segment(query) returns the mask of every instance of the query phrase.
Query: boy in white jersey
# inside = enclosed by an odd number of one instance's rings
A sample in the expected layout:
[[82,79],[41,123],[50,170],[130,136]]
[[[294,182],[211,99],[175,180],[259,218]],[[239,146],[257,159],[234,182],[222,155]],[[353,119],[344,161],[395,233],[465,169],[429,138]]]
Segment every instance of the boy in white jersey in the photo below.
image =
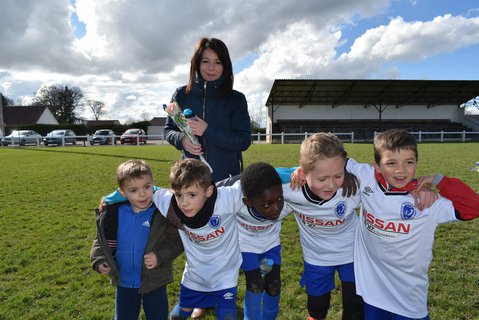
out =
[[378,134],[374,141],[374,168],[367,164],[359,164],[349,158],[346,169],[354,174],[359,178],[362,207],[355,243],[354,261],[357,291],[365,300],[365,319],[387,319],[395,320],[418,319],[429,319],[427,308],[428,277],[427,272],[431,261],[435,230],[439,224],[461,220],[470,220],[478,217],[479,195],[461,181],[439,175],[420,179],[419,185],[431,183],[437,186],[442,196],[429,208],[421,210],[414,206],[414,199],[410,193],[418,184],[413,179],[415,175],[418,157],[416,140],[413,135],[404,130],[394,129]]
[[[174,194],[171,202],[184,227],[179,233],[185,249],[186,262],[181,283],[179,302],[170,313],[170,319],[187,319],[191,314],[194,307],[216,307],[216,319],[236,319],[236,305],[237,285],[239,270],[242,260],[239,246],[236,214],[241,206],[241,191],[238,183],[230,187],[216,189],[211,179],[211,174],[208,167],[200,161],[195,159],[186,159],[176,162],[170,173],[170,181]],[[159,207],[161,212],[167,212],[170,201],[166,201],[164,192],[155,192],[153,202]]]
[[[239,240],[243,261],[241,268],[244,272],[246,279],[246,291],[244,299],[244,320],[262,320],[276,319],[279,309],[279,305],[281,285],[280,271],[281,257],[280,235],[282,218],[290,212],[284,202],[281,178],[272,166],[263,162],[258,162],[250,165],[239,175],[218,182],[215,186],[220,187],[231,185],[241,179],[241,187],[243,194],[243,205],[237,213],[237,219],[239,231]],[[270,259],[273,263],[271,271],[262,276],[259,262],[264,259]],[[203,314],[207,311],[197,308],[193,314]],[[177,225],[178,221],[172,220],[173,224]]]
[[299,227],[301,245],[303,251],[304,269],[300,284],[306,287],[308,298],[307,306],[310,317],[307,319],[326,319],[330,304],[330,292],[335,286],[335,272],[337,271],[341,280],[343,300],[343,319],[363,319],[363,302],[360,296],[356,296],[353,257],[354,234],[356,230],[358,219],[356,209],[359,204],[359,195],[356,195],[357,187],[357,179],[344,170],[347,154],[341,142],[335,135],[327,133],[317,133],[304,140],[301,146],[300,157],[300,167],[297,171],[300,179],[307,182],[300,190],[294,190],[287,184],[283,184],[284,198],[294,211],[295,218]]

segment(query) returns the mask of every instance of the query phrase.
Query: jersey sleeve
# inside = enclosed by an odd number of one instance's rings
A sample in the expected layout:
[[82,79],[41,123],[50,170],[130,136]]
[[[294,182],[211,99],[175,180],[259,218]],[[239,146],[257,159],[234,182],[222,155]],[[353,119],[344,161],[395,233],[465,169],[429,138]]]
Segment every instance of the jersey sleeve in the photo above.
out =
[[232,186],[218,187],[218,193],[221,194],[221,199],[220,206],[222,206],[222,211],[226,213],[235,214],[235,215],[240,211],[243,206],[242,195],[240,180],[237,180]]
[[291,179],[291,174],[299,167],[284,168],[286,167],[277,167],[279,168],[275,168],[276,172],[277,172],[281,179],[283,184],[288,183],[290,183]]
[[479,215],[479,195],[475,192],[466,184],[460,180],[456,178],[451,178],[444,176],[441,181],[436,185],[441,195],[442,196],[452,201],[455,211],[457,219],[462,220],[471,220],[477,218]]
[[127,201],[127,199],[120,193],[118,189],[104,197],[102,201],[110,205],[113,204],[120,202]]
[[168,208],[169,208],[172,196],[172,194],[169,190],[165,189],[158,189],[153,195],[153,202],[160,212],[164,217],[167,217]]

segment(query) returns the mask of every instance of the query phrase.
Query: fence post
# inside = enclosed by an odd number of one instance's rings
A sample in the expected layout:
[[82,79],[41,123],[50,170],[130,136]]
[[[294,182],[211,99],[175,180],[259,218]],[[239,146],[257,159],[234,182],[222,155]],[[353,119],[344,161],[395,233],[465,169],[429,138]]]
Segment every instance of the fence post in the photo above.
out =
[[282,132],[281,135],[281,144],[284,144],[284,132]]
[[421,143],[422,141],[422,131],[417,132],[419,133],[418,142]]
[[465,142],[466,140],[466,133],[463,129],[462,134],[462,141]]
[[351,143],[354,144],[354,132],[355,131],[351,132]]
[[442,130],[440,136],[440,141],[443,142],[444,142],[444,133]]
[[260,132],[257,132],[257,141],[259,145],[260,143]]

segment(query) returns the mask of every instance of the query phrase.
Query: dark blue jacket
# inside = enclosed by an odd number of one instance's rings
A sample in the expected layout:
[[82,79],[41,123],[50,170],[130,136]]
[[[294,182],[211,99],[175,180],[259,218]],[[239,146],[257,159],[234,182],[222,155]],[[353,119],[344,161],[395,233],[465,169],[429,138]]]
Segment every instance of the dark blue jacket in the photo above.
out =
[[[247,150],[251,142],[251,136],[250,119],[246,99],[242,93],[234,90],[225,98],[221,98],[217,95],[223,79],[207,82],[200,78],[194,83],[191,93],[185,94],[186,85],[176,90],[173,96],[182,109],[189,108],[199,117],[207,122],[208,126],[202,137],[198,137],[202,146],[205,158],[213,169],[213,181],[217,181],[239,174],[242,168],[242,157],[241,152]],[[165,135],[168,142],[179,150],[183,151],[183,157],[196,157],[183,150],[181,143],[184,136],[169,116],[165,125]]]

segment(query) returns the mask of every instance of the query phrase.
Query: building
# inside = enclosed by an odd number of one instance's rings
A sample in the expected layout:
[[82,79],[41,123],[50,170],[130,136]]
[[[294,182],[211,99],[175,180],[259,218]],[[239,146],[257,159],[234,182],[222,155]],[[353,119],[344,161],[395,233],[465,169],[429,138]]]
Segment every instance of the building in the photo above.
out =
[[42,106],[4,106],[2,114],[5,131],[10,131],[17,128],[39,124],[44,124],[57,125],[59,124],[55,117],[48,107]]
[[153,139],[158,139],[163,135],[166,121],[166,117],[154,117],[153,119],[149,121],[148,129],[147,130],[147,134]]
[[339,80],[284,80],[276,79],[266,103],[268,110],[266,133],[297,133],[325,131],[330,132],[354,132],[356,139],[371,140],[375,131],[381,131],[393,127],[405,128],[410,131],[460,131],[473,129],[465,120],[463,104],[479,96],[479,81],[457,80],[363,80],[359,79]]

